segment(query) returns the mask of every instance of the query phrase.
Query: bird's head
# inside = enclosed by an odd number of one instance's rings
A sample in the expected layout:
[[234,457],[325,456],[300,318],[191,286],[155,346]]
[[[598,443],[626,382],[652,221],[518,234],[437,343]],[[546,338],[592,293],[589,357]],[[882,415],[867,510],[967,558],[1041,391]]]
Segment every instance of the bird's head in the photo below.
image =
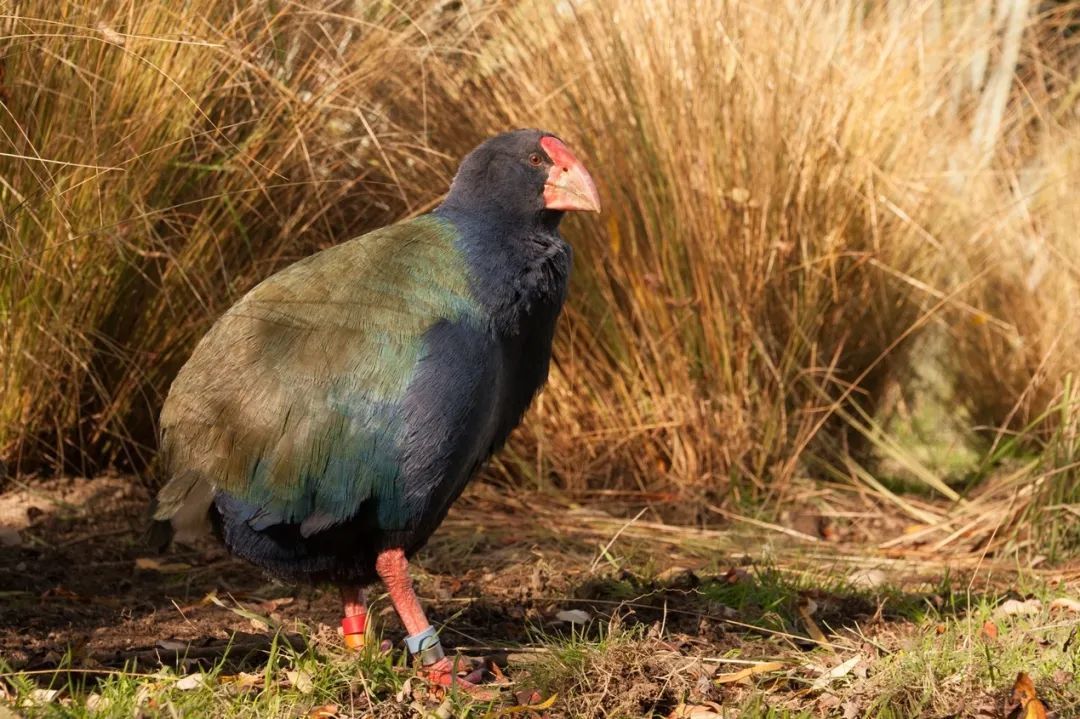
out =
[[556,220],[565,211],[600,211],[599,197],[594,182],[584,167],[560,139],[549,133],[533,129],[523,129],[504,133],[488,139],[464,158],[452,184],[445,204],[480,211],[496,211],[500,214],[521,217],[553,216]]

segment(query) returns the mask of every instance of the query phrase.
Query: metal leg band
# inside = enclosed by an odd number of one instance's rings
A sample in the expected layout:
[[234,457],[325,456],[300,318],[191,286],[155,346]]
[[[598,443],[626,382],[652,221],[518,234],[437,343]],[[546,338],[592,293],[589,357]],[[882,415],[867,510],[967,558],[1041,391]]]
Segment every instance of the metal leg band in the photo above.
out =
[[445,655],[435,628],[431,626],[417,634],[406,637],[405,642],[410,654],[418,657],[421,661],[422,665],[427,666],[435,663],[442,659]]

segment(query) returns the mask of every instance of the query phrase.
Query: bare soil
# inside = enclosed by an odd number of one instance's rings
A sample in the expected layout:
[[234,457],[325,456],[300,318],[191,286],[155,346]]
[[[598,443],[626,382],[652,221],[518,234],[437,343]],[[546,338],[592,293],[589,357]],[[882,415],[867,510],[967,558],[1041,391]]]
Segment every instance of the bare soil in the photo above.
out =
[[[0,496],[0,534],[8,544],[0,554],[0,656],[13,669],[47,669],[62,665],[118,667],[175,660],[176,653],[212,656],[231,641],[257,649],[268,641],[266,626],[233,612],[239,605],[288,629],[293,619],[332,634],[341,620],[337,592],[331,587],[294,587],[277,583],[246,563],[233,558],[210,538],[198,548],[179,547],[158,555],[145,542],[147,491],[131,478],[37,480]],[[731,631],[698,590],[703,582],[730,581],[747,570],[733,568],[746,559],[733,558],[727,574],[717,577],[701,576],[690,568],[674,565],[658,572],[659,579],[644,579],[628,571],[599,571],[582,565],[582,542],[559,536],[553,527],[550,543],[527,531],[515,532],[514,523],[493,517],[488,526],[476,525],[476,507],[469,517],[452,517],[419,560],[418,589],[434,617],[449,621],[446,643],[471,648],[497,648],[526,641],[525,626],[556,632],[567,627],[555,617],[561,610],[578,609],[592,616],[618,613],[626,622],[651,624],[662,620],[668,633],[684,634],[687,642],[721,651],[731,645]],[[863,598],[820,597],[822,621],[839,624],[872,618],[877,608]],[[381,621],[389,637],[399,630],[389,606],[381,603]]]
[[[725,655],[747,663],[815,649],[814,629],[822,630],[872,661],[893,651],[919,631],[909,611],[919,605],[951,611],[936,587],[948,573],[960,587],[965,581],[954,565],[895,559],[867,569],[865,559],[848,567],[843,544],[836,539],[860,532],[856,525],[832,527],[819,518],[801,518],[802,533],[821,530],[821,545],[810,544],[807,566],[828,562],[831,573],[851,579],[847,584],[775,582],[768,576],[769,547],[792,551],[796,541],[781,533],[776,543],[730,531],[677,530],[639,517],[636,521],[574,506],[546,506],[481,485],[466,494],[416,563],[417,588],[434,622],[445,623],[443,638],[448,647],[519,663],[554,637],[584,632],[598,635],[611,620],[639,629],[643,644],[614,657],[604,667],[627,691],[605,694],[603,701],[623,701],[656,711],[690,696],[699,701],[733,701],[746,689],[742,683],[718,684],[710,678],[743,665],[723,665]],[[0,660],[11,670],[138,668],[212,663],[225,655],[236,666],[260,663],[275,634],[267,622],[293,644],[334,639],[340,619],[339,597],[334,587],[296,587],[280,584],[232,557],[211,539],[197,547],[176,547],[165,555],[154,552],[144,541],[148,492],[131,478],[33,480],[0,496]],[[386,600],[376,597],[373,607],[387,638],[398,640],[403,633]],[[903,588],[903,593],[884,598],[856,588],[863,581]],[[579,627],[566,618],[573,609],[594,621]]]

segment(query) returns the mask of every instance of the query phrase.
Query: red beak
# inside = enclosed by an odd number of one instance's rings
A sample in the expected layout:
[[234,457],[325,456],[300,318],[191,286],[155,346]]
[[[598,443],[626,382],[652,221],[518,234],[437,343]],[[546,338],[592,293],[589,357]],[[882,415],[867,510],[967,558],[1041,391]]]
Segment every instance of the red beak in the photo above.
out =
[[591,176],[563,143],[554,137],[547,136],[540,139],[540,144],[553,164],[545,183],[543,196],[546,209],[569,211],[600,211],[599,196]]

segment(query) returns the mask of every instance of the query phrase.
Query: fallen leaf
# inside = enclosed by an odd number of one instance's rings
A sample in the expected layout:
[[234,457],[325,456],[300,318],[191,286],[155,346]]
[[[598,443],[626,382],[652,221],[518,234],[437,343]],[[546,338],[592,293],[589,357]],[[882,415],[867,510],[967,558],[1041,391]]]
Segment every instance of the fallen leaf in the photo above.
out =
[[151,557],[141,557],[135,559],[135,568],[140,570],[151,571],[162,573],[177,573],[186,571],[190,569],[192,565],[181,562],[163,562]]
[[539,691],[532,689],[525,689],[517,691],[514,695],[516,700],[520,705],[525,705],[536,704],[542,701],[542,697]]
[[449,719],[452,715],[452,699],[448,696],[446,696],[438,707],[422,715],[427,719]]
[[713,703],[706,705],[692,704],[694,705],[680,704],[668,715],[668,719],[715,719],[724,717],[721,707]]
[[336,718],[340,709],[338,705],[334,704],[326,704],[321,706],[311,709],[307,715],[308,719],[334,719]]
[[716,684],[723,684],[743,681],[753,676],[780,670],[785,668],[786,664],[776,661],[771,661],[749,666],[739,671],[717,675],[713,680]]
[[812,691],[819,691],[825,688],[836,679],[846,676],[862,659],[861,653],[856,655],[836,666],[824,672],[814,683],[811,688]]
[[91,693],[86,697],[85,704],[86,709],[92,712],[102,712],[108,709],[111,703],[109,699],[97,693]]
[[866,589],[875,589],[879,588],[885,584],[887,580],[887,576],[883,571],[876,569],[860,569],[852,573],[847,577],[848,581],[853,588]]
[[842,703],[841,707],[842,713],[842,719],[856,719],[862,715],[862,706],[856,702],[852,701]]
[[590,619],[590,614],[582,609],[577,609],[559,611],[556,615],[556,619],[574,624],[586,624]]
[[31,705],[46,704],[53,702],[59,694],[59,690],[53,689],[33,689],[28,696],[28,700]]
[[186,691],[196,689],[205,685],[206,681],[205,675],[201,673],[193,673],[185,676],[178,680],[174,686],[180,690]]
[[1023,601],[1009,599],[1004,602],[994,611],[993,616],[996,619],[1011,616],[1029,616],[1037,614],[1041,612],[1043,607],[1042,602],[1037,599],[1031,599]]
[[314,689],[314,684],[310,674],[303,670],[290,670],[286,672],[287,678],[293,687],[303,694],[310,694]]
[[62,599],[72,601],[83,601],[83,597],[61,585],[58,585],[47,590],[40,595],[42,599]]
[[805,626],[810,637],[820,645],[827,648],[832,647],[824,634],[813,619],[811,615],[817,610],[817,604],[808,598],[802,598],[797,605],[797,610]]
[[259,633],[267,629],[275,629],[277,625],[271,618],[265,617],[249,610],[245,608],[236,601],[236,606],[230,606],[217,597],[215,592],[211,592],[204,597],[203,602],[208,602],[231,612],[248,620],[250,625]]
[[140,684],[136,692],[135,699],[136,708],[144,705],[153,703],[154,694],[159,691],[159,686],[155,683]]
[[987,640],[993,641],[997,639],[999,635],[999,631],[997,625],[993,622],[987,619],[982,627],[980,633],[981,637]]
[[519,705],[510,707],[485,714],[483,719],[499,719],[502,717],[511,716],[524,713],[533,713],[547,709],[553,706],[558,697],[557,692],[544,701],[539,701],[540,694],[533,690],[524,701],[521,697],[527,692],[519,692],[515,695],[520,703]]
[[220,676],[218,682],[234,689],[243,690],[261,687],[265,679],[263,673],[256,673],[240,672],[239,674]]
[[189,646],[188,642],[184,641],[168,639],[157,640],[155,647],[168,651],[180,652],[186,650]]
[[259,603],[260,608],[267,612],[273,612],[280,608],[280,607],[287,606],[295,602],[295,597],[283,597],[266,600]]
[[748,571],[740,567],[731,567],[724,575],[724,579],[727,584],[738,584],[738,583],[751,580],[751,576]]
[[840,706],[841,700],[838,696],[824,692],[817,700],[816,705],[819,711],[824,710],[822,713],[828,713]]
[[1050,611],[1066,611],[1074,613],[1080,613],[1080,601],[1069,598],[1057,598],[1050,602],[1049,607]]
[[507,684],[511,683],[498,665],[493,662],[487,662],[487,668],[493,676],[494,683],[501,684]]
[[414,677],[407,677],[400,690],[395,695],[395,699],[399,704],[404,703],[407,699],[412,697],[413,691],[412,685]]

